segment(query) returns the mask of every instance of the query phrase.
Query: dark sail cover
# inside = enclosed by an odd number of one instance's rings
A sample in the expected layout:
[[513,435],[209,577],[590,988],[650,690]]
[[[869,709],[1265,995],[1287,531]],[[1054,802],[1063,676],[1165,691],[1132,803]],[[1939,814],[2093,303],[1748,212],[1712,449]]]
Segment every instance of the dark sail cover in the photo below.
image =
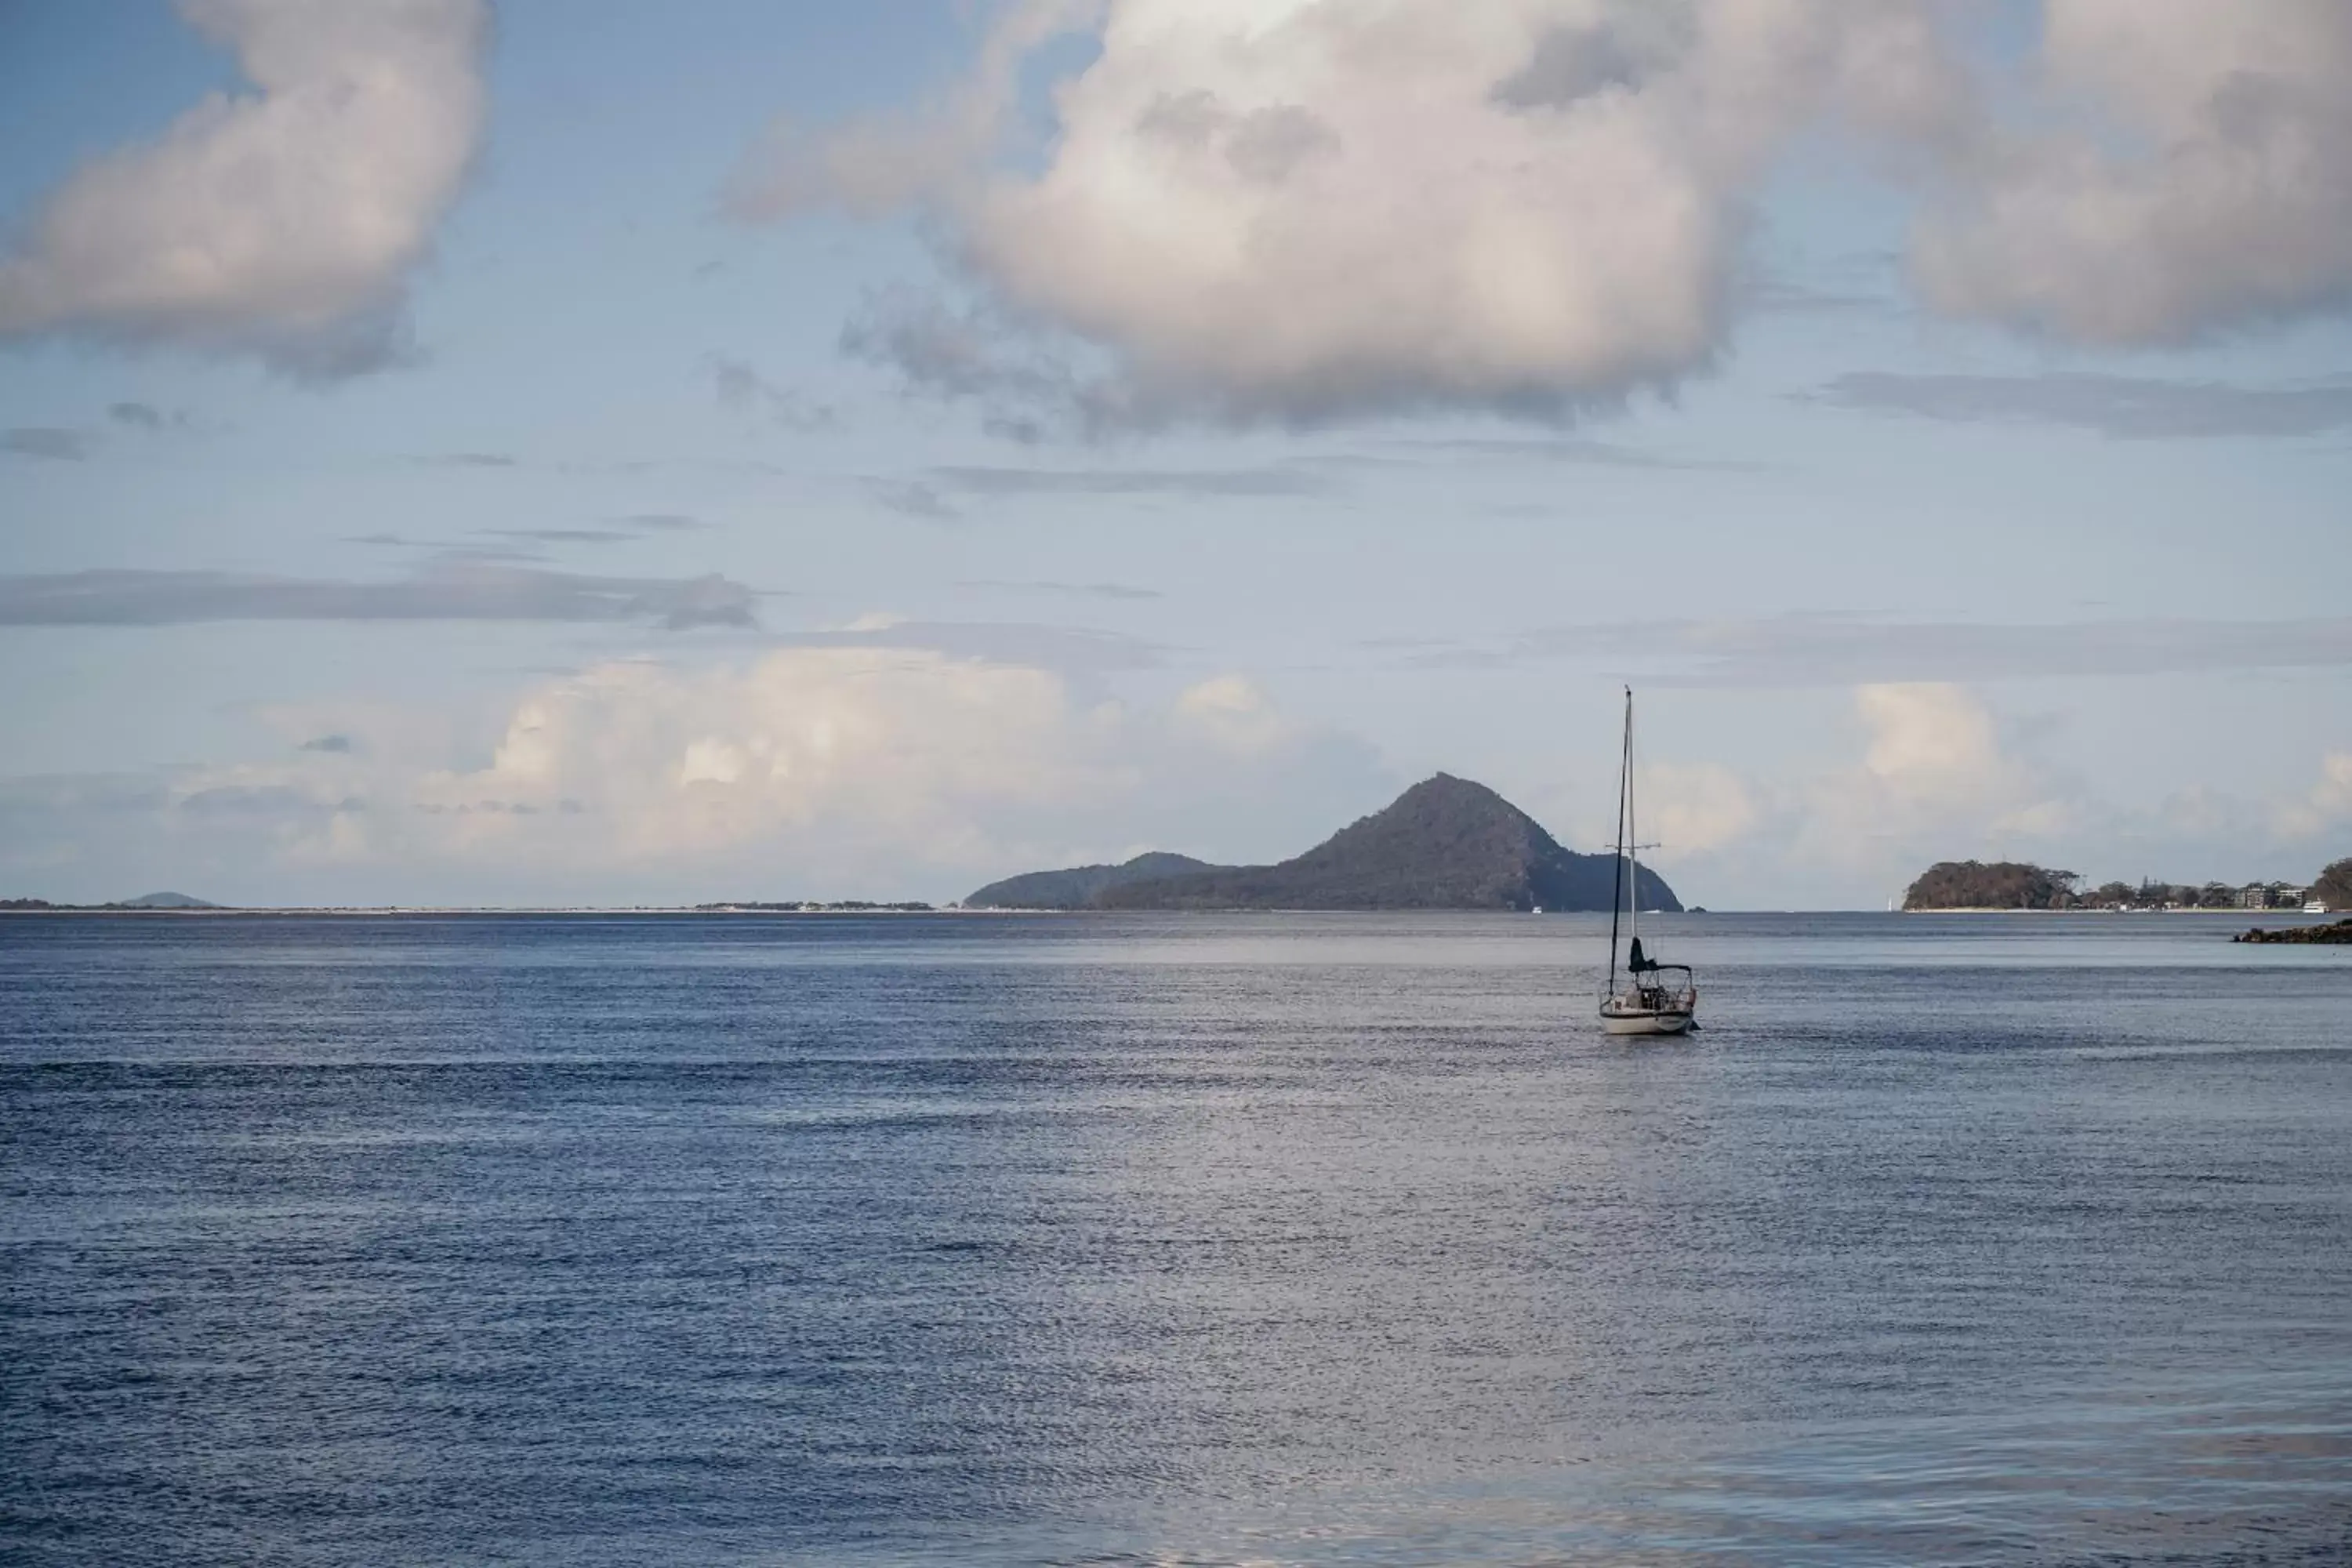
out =
[[1632,940],[1629,961],[1629,970],[1635,974],[1654,971],[1661,966],[1645,955],[1640,938],[1636,937]]

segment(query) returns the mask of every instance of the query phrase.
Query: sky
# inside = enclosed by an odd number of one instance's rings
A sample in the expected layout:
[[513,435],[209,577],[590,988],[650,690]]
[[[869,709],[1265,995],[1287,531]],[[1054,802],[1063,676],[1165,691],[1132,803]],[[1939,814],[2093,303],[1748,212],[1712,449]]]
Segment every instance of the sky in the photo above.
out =
[[28,0],[0,16],[0,895],[93,902],[168,888],[234,904],[659,904],[734,899],[952,899],[1003,874],[1167,849],[1234,863],[1287,857],[1438,770],[1486,782],[1582,850],[1611,837],[1622,688],[1635,688],[1643,840],[1684,900],[1724,908],[1879,908],[1935,859],[2021,858],[2106,879],[2306,881],[2352,838],[2352,10],[2336,0],[911,0],[883,5],[446,0]]

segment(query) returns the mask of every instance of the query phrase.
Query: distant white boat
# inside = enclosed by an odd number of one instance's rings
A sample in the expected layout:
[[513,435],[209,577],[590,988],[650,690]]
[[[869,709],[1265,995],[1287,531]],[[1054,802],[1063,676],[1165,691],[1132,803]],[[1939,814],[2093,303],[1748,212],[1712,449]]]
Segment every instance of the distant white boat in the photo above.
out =
[[2321,900],[2315,899],[2305,901],[2301,911],[2307,914],[2325,914],[2330,912],[2327,904]]
[[[1696,998],[1694,977],[1688,965],[1659,963],[1645,953],[1639,933],[1638,845],[1633,773],[1633,699],[1627,688],[1622,761],[1615,871],[1618,886],[1613,897],[1609,984],[1599,1008],[1605,1033],[1612,1035],[1681,1035],[1693,1026]],[[1624,984],[1619,984],[1618,959],[1621,913],[1630,938]]]

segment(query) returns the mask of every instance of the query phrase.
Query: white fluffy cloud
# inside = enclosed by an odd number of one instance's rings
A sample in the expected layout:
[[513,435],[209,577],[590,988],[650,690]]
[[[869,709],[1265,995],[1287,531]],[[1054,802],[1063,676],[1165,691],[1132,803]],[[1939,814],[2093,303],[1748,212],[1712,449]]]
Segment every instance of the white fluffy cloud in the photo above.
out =
[[1831,907],[1862,900],[1875,904],[1935,860],[1976,856],[2064,858],[2085,815],[2063,784],[2004,737],[2004,725],[1973,690],[1946,682],[1857,686],[1847,700],[1859,749],[1816,773],[1774,780],[1746,778],[1719,764],[1655,763],[1643,769],[1642,837],[1660,841],[1653,857],[1685,896],[1733,906]]
[[[394,711],[311,707],[274,716],[289,745],[280,761],[188,774],[173,782],[165,818],[217,844],[236,840],[280,868],[309,868],[341,889],[381,887],[394,874],[491,899],[577,896],[594,900],[958,894],[1003,874],[1166,847],[1214,855],[1290,854],[1385,798],[1391,785],[1364,745],[1286,718],[1255,682],[1234,674],[1204,680],[1153,710],[1079,699],[1064,677],[1042,668],[897,646],[782,648],[746,665],[688,668],[618,661],[541,685],[515,700],[476,760],[454,768],[446,729]],[[327,732],[338,745],[302,744]]]
[[[2352,293],[2352,12],[2341,0],[2044,0],[2039,51],[2012,81],[1962,38],[1985,15],[1925,0],[1037,0],[1009,8],[968,80],[939,106],[813,135],[789,128],[758,151],[737,186],[737,211],[766,219],[826,202],[868,216],[913,203],[938,219],[998,319],[1066,331],[1102,351],[1110,369],[1092,385],[1066,371],[1049,378],[1087,420],[1150,422],[1180,416],[1296,424],[1413,408],[1475,408],[1546,416],[1670,384],[1708,364],[1728,340],[1752,199],[1786,152],[1822,125],[1842,125],[1874,152],[1875,166],[1929,196],[1913,244],[1913,276],[1936,308],[2095,344],[2168,344],[2229,327],[2343,309]],[[1002,156],[1021,55],[1060,28],[1097,29],[1100,54],[1056,90],[1057,134],[1020,158]],[[958,392],[977,396],[1035,369],[1021,361],[992,378],[960,362]]]
[[1924,224],[1913,260],[1926,294],[1937,306],[2098,344],[2177,343],[2219,329],[2342,307],[2352,299],[2352,7],[2338,0],[2045,0],[2039,77],[2055,128],[2011,133],[1988,129],[1966,156],[1957,199]]
[[1667,867],[1705,857],[1739,841],[1757,826],[1761,812],[1755,792],[1732,771],[1717,763],[1684,764],[1661,763],[1646,767],[1641,779],[1639,827],[1643,840],[1657,839],[1660,848],[1656,859]]
[[1981,699],[1967,688],[1943,682],[1863,685],[1853,693],[1853,710],[1867,738],[1860,763],[1816,780],[1802,792],[1804,820],[1796,837],[1801,854],[1906,876],[1931,860],[1972,855],[2035,853],[2060,842],[2076,815],[2068,798],[2041,770],[2004,744],[1999,722]]
[[123,341],[255,353],[297,374],[325,377],[371,368],[399,351],[404,280],[426,253],[437,222],[461,185],[480,138],[486,106],[480,63],[488,21],[481,0],[179,0],[188,22],[233,49],[255,93],[211,96],[183,115],[154,142],[117,151],[75,173],[30,216],[21,241],[0,263],[0,335],[79,331]]
[[[415,785],[411,805],[442,820],[433,835],[469,847],[526,855],[593,837],[595,853],[617,861],[702,858],[769,840],[798,841],[824,857],[866,857],[896,845],[951,864],[984,852],[976,822],[998,809],[1017,812],[1115,787],[1117,768],[1097,756],[1089,733],[1116,724],[1116,710],[1074,711],[1061,680],[1045,670],[952,659],[935,653],[887,648],[829,648],[775,652],[749,668],[680,672],[651,665],[605,665],[534,693],[516,708],[487,768],[430,774]],[[593,816],[593,827],[566,820]]]
[[[1034,174],[982,171],[971,108],[997,97],[968,87],[961,112],[847,128],[831,139],[770,149],[745,210],[772,215],[824,196],[862,211],[922,195],[954,224],[964,255],[1004,304],[1102,344],[1120,367],[1108,412],[1139,419],[1185,412],[1297,422],[1418,405],[1469,405],[1542,412],[1669,383],[1708,362],[1725,334],[1747,199],[1780,147],[1823,114],[1843,109],[1881,129],[1926,130],[1955,113],[1959,90],[1916,0],[1717,0],[1673,6],[1623,0],[1489,0],[1473,5],[1237,0],[1118,0],[1107,7],[1097,60],[1058,91],[1059,137]],[[1033,37],[1042,12],[1027,6],[1008,26]],[[1001,44],[992,42],[980,83],[1001,72]]]
[[2352,827],[2352,751],[2330,752],[2322,761],[2320,777],[2303,797],[2284,804],[2275,814],[2275,830],[2290,839],[2307,839],[2330,832],[2342,832]]

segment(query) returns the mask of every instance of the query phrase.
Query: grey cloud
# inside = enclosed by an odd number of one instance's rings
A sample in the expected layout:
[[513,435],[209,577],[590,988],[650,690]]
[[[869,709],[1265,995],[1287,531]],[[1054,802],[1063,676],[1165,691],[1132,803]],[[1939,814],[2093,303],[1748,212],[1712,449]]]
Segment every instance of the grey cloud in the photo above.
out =
[[0,577],[0,626],[157,626],[242,620],[649,622],[674,629],[756,625],[755,591],[718,574],[685,579],[588,576],[470,560],[444,560],[399,581],[372,582],[302,579],[219,572],[116,570]]
[[922,650],[956,658],[1088,674],[1155,668],[1161,664],[1166,651],[1161,646],[1120,633],[1028,623],[975,623],[908,621],[873,630],[783,634],[770,639],[778,646],[803,647],[863,647]]
[[300,743],[298,749],[304,752],[341,754],[349,754],[356,750],[352,737],[340,733],[331,733],[312,738]]
[[987,435],[1024,446],[1040,445],[1050,433],[1044,421],[1034,416],[996,411],[986,414],[982,420],[982,430]]
[[487,106],[480,66],[489,26],[481,0],[410,0],[399,5],[211,5],[186,7],[196,25],[235,51],[251,90],[208,94],[151,141],[87,161],[36,206],[0,263],[0,336],[72,332],[108,341],[256,355],[298,379],[336,378],[398,362],[407,352],[403,289],[472,164]]
[[2052,94],[2039,102],[2021,93],[2022,113],[1981,126],[1950,173],[1948,196],[1917,228],[1912,268],[1924,294],[1940,309],[2074,341],[2121,347],[2193,343],[2223,331],[2345,311],[2352,299],[2352,8],[2336,0],[2242,0],[2232,5],[2143,5],[2122,0],[2047,5],[2032,79]]
[[845,356],[897,372],[904,393],[949,400],[971,399],[989,405],[992,415],[1011,425],[1045,415],[1059,420],[1083,408],[1087,400],[1079,377],[1068,364],[1039,347],[1033,336],[995,312],[978,309],[956,311],[939,300],[902,291],[876,294],[843,328],[838,347]]
[[1141,137],[1191,150],[1205,147],[1234,118],[1215,94],[1200,89],[1180,93],[1161,91],[1134,118],[1134,131]]
[[1561,109],[1609,89],[1634,89],[1654,68],[1646,52],[1612,27],[1556,27],[1544,34],[1525,67],[1495,85],[1490,95],[1495,103],[1515,110]]
[[[529,816],[541,815],[541,807],[527,803],[487,799],[477,802],[449,805],[419,803],[412,805],[411,809],[419,814],[435,816],[503,815]],[[581,815],[584,809],[579,801],[567,798],[559,803],[557,809],[564,815]]]
[[830,405],[814,403],[795,392],[768,380],[749,362],[713,355],[709,363],[709,374],[720,403],[737,412],[759,415],[785,428],[805,433],[835,427],[840,422],[838,412]]
[[1836,406],[1950,421],[2039,423],[2074,427],[2124,439],[2250,437],[2308,437],[2352,427],[2352,381],[2268,387],[2076,373],[1999,376],[1856,372],[1840,376],[1802,395],[1807,400]]
[[[882,181],[869,127],[799,138],[790,196],[742,213],[778,217],[824,198],[863,213],[908,203],[935,223],[982,306],[976,310],[869,310],[844,334],[845,352],[899,369],[910,388],[1088,432],[1185,424],[1315,427],[1363,417],[1473,410],[1553,424],[1708,372],[1728,343],[1748,208],[1781,155],[1831,119],[1922,129],[1950,108],[1958,75],[1921,5],[1784,5],[1758,18],[1740,7],[1607,5],[1608,27],[1539,38],[1511,25],[1545,6],[1511,8],[1500,26],[1477,7],[1310,5],[1274,26],[1235,31],[1210,8],[1174,6],[1130,26],[1138,0],[1086,8],[1099,47],[1034,157],[992,162],[971,128],[934,121]],[[1037,40],[1035,6],[1012,6],[982,50],[1001,66]],[[1181,214],[1181,238],[1138,216],[1139,159],[1156,211]],[[1425,133],[1401,142],[1391,132],[1404,105]],[[1607,113],[1578,111],[1595,92],[1610,98]]]
[[958,587],[1049,594],[1122,601],[1157,600],[1165,596],[1158,590],[1109,582],[1077,584],[1055,581],[1014,581],[990,579],[972,579],[958,582]]
[[1294,104],[1255,110],[1236,126],[1226,146],[1226,161],[1244,178],[1262,184],[1279,184],[1317,155],[1336,153],[1340,140],[1329,125],[1311,111]]
[[[609,527],[568,526],[487,528],[471,531],[475,537],[541,544],[594,544],[633,542],[648,534],[701,530],[711,525],[684,515],[653,513],[616,518]],[[538,554],[506,547],[462,546],[452,541],[406,536],[390,531],[344,537],[344,542],[381,546],[441,550],[452,556],[478,560],[526,561],[542,558]]]
[[90,441],[88,436],[79,431],[53,427],[16,427],[0,432],[0,451],[17,456],[65,461],[80,461],[88,456]]
[[124,401],[110,405],[109,415],[116,423],[152,432],[162,429],[166,422],[165,416],[152,405],[134,401]]
[[1550,628],[1489,646],[1460,645],[1408,658],[1418,667],[1475,668],[1563,658],[1596,658],[1643,668],[1651,682],[1672,686],[1795,687],[1915,680],[1989,680],[2075,677],[2139,676],[2352,665],[2352,618],[2313,618],[2265,622],[2154,618],[2033,624],[1872,622],[1829,616],[1793,616],[1748,621],[1675,621],[1633,625],[1601,623]]
[[510,454],[484,451],[461,451],[449,453],[420,455],[412,460],[423,466],[470,468],[508,468],[519,466],[519,460]]
[[1678,471],[1756,472],[1761,465],[1738,460],[1706,458],[1643,448],[1588,437],[1467,437],[1397,438],[1382,444],[1387,450],[1408,454],[1441,454],[1508,458],[1632,469]]
[[961,518],[961,512],[947,501],[934,486],[917,480],[874,479],[868,482],[867,489],[881,505],[903,515],[929,521],[950,521]]
[[547,528],[527,529],[493,528],[475,531],[485,536],[551,543],[600,543],[629,542],[641,536],[635,531],[617,529],[570,528]]
[[324,815],[364,810],[365,803],[353,795],[328,801],[289,784],[214,786],[192,792],[180,799],[178,808],[190,814],[217,816],[261,816],[278,817],[316,814]]
[[1294,496],[1319,493],[1330,488],[1325,478],[1299,467],[1274,466],[1189,469],[1053,468],[1030,467],[946,466],[928,470],[932,479],[949,489],[982,496],[1136,496],[1168,495],[1191,498]]

